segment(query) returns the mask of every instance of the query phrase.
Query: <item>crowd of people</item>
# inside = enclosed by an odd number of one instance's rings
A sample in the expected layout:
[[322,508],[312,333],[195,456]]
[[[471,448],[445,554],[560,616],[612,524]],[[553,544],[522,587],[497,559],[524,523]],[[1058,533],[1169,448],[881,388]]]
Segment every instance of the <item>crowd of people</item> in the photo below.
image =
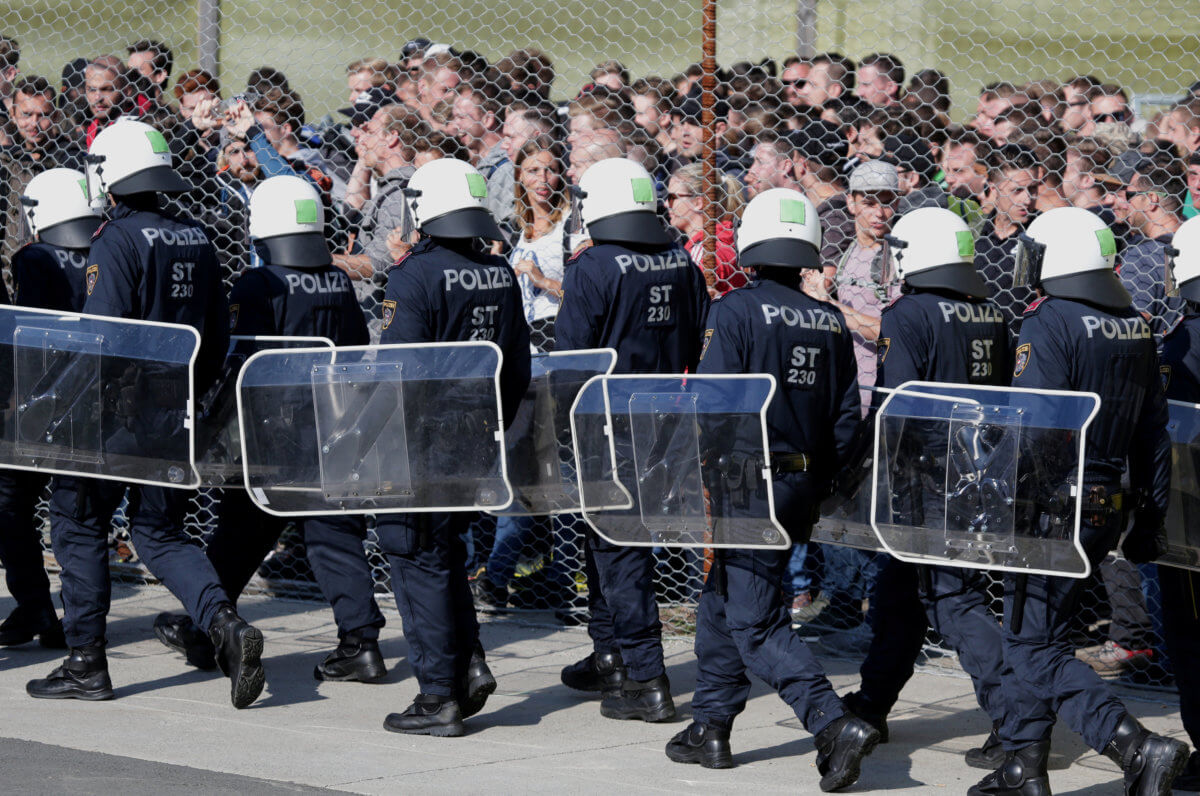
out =
[[[878,364],[889,354],[883,312],[902,294],[895,222],[928,207],[951,212],[971,235],[974,269],[991,289],[1011,342],[1036,295],[1015,274],[1015,248],[1038,218],[1061,208],[1089,210],[1112,232],[1120,279],[1157,338],[1173,330],[1186,312],[1185,300],[1172,294],[1165,265],[1182,223],[1200,212],[1200,83],[1153,118],[1136,118],[1125,89],[1092,76],[986,85],[965,124],[952,123],[948,79],[934,68],[909,74],[896,56],[876,52],[856,62],[839,53],[735,64],[721,72],[710,108],[702,100],[702,70],[694,64],[679,75],[633,78],[617,60],[599,64],[567,102],[551,100],[556,75],[550,57],[535,48],[517,50],[491,64],[479,54],[417,38],[404,45],[397,60],[363,57],[346,66],[347,106],[317,123],[284,73],[267,65],[251,72],[243,92],[224,91],[215,75],[195,68],[174,76],[172,50],[160,41],[137,40],[122,57],[107,55],[68,62],[57,82],[20,72],[18,42],[0,36],[0,210],[4,215],[0,259],[6,283],[14,287],[18,256],[35,237],[20,200],[33,177],[52,169],[86,169],[88,148],[118,120],[134,117],[157,131],[187,189],[169,192],[169,210],[203,225],[230,286],[278,261],[254,240],[251,210],[260,187],[282,176],[303,182],[318,204],[332,264],[351,284],[372,342],[387,341],[396,316],[394,265],[428,251],[411,199],[416,172],[439,159],[468,164],[485,182],[480,197],[498,226],[489,253],[507,259],[531,343],[538,352],[588,346],[579,315],[560,317],[564,295],[599,242],[584,206],[586,173],[599,162],[630,161],[649,176],[655,213],[701,275],[709,298],[719,299],[753,284],[735,232],[750,202],[779,190],[802,193],[820,220],[819,261],[804,265],[803,292],[837,311],[851,337],[863,417],[870,411]],[[836,545],[797,544],[788,557],[785,583],[793,619],[809,628],[871,629],[885,555]],[[1155,631],[1162,626],[1152,566],[1108,558],[1099,569],[1096,611],[1110,614],[1109,635],[1088,652],[1089,663],[1104,673],[1122,673],[1166,656]],[[534,522],[504,519],[469,531],[475,600],[498,609],[509,604],[516,559],[532,542]],[[579,601],[575,577],[580,532],[555,519],[546,550],[558,607],[567,618]],[[603,690],[614,682],[655,683],[654,665],[616,658],[599,648],[571,677],[582,690]],[[378,634],[378,608],[345,639],[343,659],[355,660]],[[184,621],[164,620],[162,633],[193,652],[199,629]],[[206,625],[235,623],[214,603],[201,610]],[[479,678],[482,656],[470,649],[461,663]],[[343,660],[334,658],[318,676],[336,680]],[[205,660],[229,654],[216,635]],[[706,146],[715,152],[712,182],[703,160]],[[705,232],[715,214],[715,241]],[[686,563],[698,582],[701,567]]]

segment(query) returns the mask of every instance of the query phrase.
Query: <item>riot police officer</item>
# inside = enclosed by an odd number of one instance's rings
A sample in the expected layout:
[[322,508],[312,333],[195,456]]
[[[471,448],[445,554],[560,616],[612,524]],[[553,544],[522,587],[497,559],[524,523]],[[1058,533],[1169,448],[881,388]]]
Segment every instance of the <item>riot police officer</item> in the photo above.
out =
[[[887,239],[895,257],[903,294],[883,310],[878,352],[878,386],[892,389],[912,380],[980,385],[1006,385],[1011,374],[1008,328],[999,307],[987,299],[992,292],[974,267],[974,237],[963,220],[950,210],[929,207],[912,211],[900,219]],[[957,652],[964,669],[971,675],[980,704],[996,724],[1002,718],[1001,675],[1002,660],[1000,628],[988,609],[987,578],[982,571],[950,567],[920,566],[889,558],[871,595],[873,634],[869,652],[861,667],[861,689],[844,697],[852,710],[872,723],[887,741],[886,717],[912,673],[928,627],[933,626]],[[967,763],[991,769],[1003,762],[1002,748],[993,733],[981,749],[968,751]],[[945,511],[941,506],[913,506],[929,522],[929,511]]]
[[[1094,392],[1102,399],[1087,435],[1082,490],[1081,542],[1093,568],[1116,546],[1133,504],[1133,525],[1121,548],[1133,562],[1153,560],[1160,552],[1170,479],[1170,445],[1156,349],[1149,325],[1131,306],[1131,298],[1114,272],[1116,245],[1112,232],[1097,215],[1079,208],[1057,208],[1042,215],[1018,238],[1016,282],[1037,289],[1039,296],[1025,311],[1014,359],[1013,386]],[[1074,657],[1068,630],[1084,580],[1062,577],[1006,574],[1003,631],[1005,714],[998,732],[1007,754],[1004,764],[968,791],[973,796],[1048,794],[1047,760],[1052,726],[1059,716],[1092,748],[1111,758],[1125,773],[1126,794],[1165,794],[1188,759],[1185,743],[1151,733],[1139,724],[1090,666]],[[1121,487],[1127,464],[1131,494]]]
[[[799,290],[804,271],[820,272],[821,230],[815,206],[800,192],[779,187],[757,195],[745,209],[736,240],[740,265],[757,273],[752,284],[715,300],[709,313],[698,373],[765,373],[777,375],[778,389],[767,408],[767,434],[771,452],[776,516],[796,544],[806,542],[820,501],[830,488],[829,478],[847,457],[862,418],[853,342],[840,310]],[[694,722],[670,741],[665,751],[671,760],[717,768],[732,767],[729,735],[734,718],[744,709],[750,689],[749,671],[764,680],[790,705],[805,728],[815,735],[822,791],[836,791],[857,781],[862,760],[879,742],[880,732],[845,707],[805,642],[792,631],[781,581],[792,551],[717,549],[701,597],[696,628],[697,684],[692,703]]]
[[[1167,398],[1195,404],[1200,402],[1200,219],[1190,219],[1182,224],[1172,237],[1174,282],[1178,284],[1178,292],[1188,305],[1187,312],[1163,338],[1161,371]],[[1180,698],[1180,711],[1182,722],[1194,748],[1200,746],[1200,669],[1193,663],[1200,659],[1200,608],[1194,596],[1200,593],[1200,573],[1159,563],[1157,570],[1161,590],[1164,638],[1170,658],[1174,663],[1174,674]],[[1193,750],[1185,770],[1174,782],[1175,790],[1200,791],[1200,752]]]
[[[21,198],[24,216],[35,240],[18,250],[12,258],[12,273],[16,303],[25,306],[78,312],[84,303],[84,271],[91,238],[101,222],[101,213],[90,205],[84,173],[72,169],[58,168],[42,172],[29,181]],[[49,580],[44,570],[40,534],[35,527],[35,506],[49,479],[42,474],[7,470],[0,473],[0,564],[4,567],[7,586],[18,605],[0,627],[0,647],[26,643],[36,636],[45,647],[66,648],[62,627],[51,600]],[[7,291],[0,286],[6,304]]]
[[[478,171],[463,161],[446,158],[427,163],[415,172],[405,192],[421,238],[388,272],[381,344],[489,340],[503,350],[500,389],[505,425],[510,423],[530,378],[530,344],[519,289],[512,271],[502,258],[485,253],[483,240],[502,240],[502,233],[486,207],[486,181]],[[421,692],[404,712],[387,715],[384,728],[395,732],[455,737],[464,734],[463,719],[478,712],[497,685],[484,659],[467,572],[464,539],[472,515],[463,511],[434,514],[385,515],[378,520],[379,545],[389,559],[397,604],[410,650],[410,661]]]
[[[563,288],[563,300],[556,322],[556,350],[610,347],[617,351],[616,373],[678,373],[695,369],[709,300],[703,276],[680,246],[674,245],[656,211],[657,202],[652,178],[640,164],[621,158],[608,158],[591,165],[580,179],[581,216],[593,244],[568,262]],[[663,721],[673,718],[675,711],[664,666],[660,624],[654,586],[654,556],[651,548],[614,546],[588,531],[585,543],[585,562],[589,592],[589,632],[595,650],[584,659],[564,669],[560,678],[569,687],[586,692],[603,692],[601,714],[609,718]]]
[[[108,219],[93,239],[85,279],[87,296],[82,310],[90,314],[187,324],[201,333],[194,377],[196,392],[203,392],[217,377],[228,342],[228,310],[215,251],[204,229],[190,220],[165,215],[160,209],[161,195],[185,192],[190,186],[172,168],[170,151],[161,133],[144,123],[123,119],[97,134],[88,154],[88,185],[92,201],[109,202]],[[113,515],[126,491],[119,483],[72,477],[55,477],[50,505],[51,534],[55,555],[62,568],[61,581],[65,634],[72,654],[46,678],[30,681],[26,691],[36,698],[110,699],[113,693],[107,667],[105,625],[112,592],[107,559],[107,541]],[[231,700],[235,707],[246,707],[260,694],[265,681],[261,661],[263,634],[239,617],[203,551],[189,541],[182,526],[189,493],[156,485],[129,487],[128,514],[131,534],[142,561],[179,599],[216,646],[218,663],[231,681]]]
[[[230,298],[230,332],[237,336],[288,336],[325,337],[340,347],[368,345],[370,336],[349,277],[334,265],[324,235],[324,210],[320,196],[310,182],[295,176],[277,176],[264,181],[252,194],[249,210],[249,236],[264,266],[246,271],[233,285]],[[387,675],[377,638],[385,621],[373,597],[373,578],[363,545],[367,530],[363,515],[332,515],[299,518],[307,556],[322,592],[333,608],[340,646],[313,670],[317,680],[374,681]],[[208,540],[207,553],[227,594],[236,599],[285,528],[287,519],[256,510],[241,487],[221,491],[216,530]],[[185,615],[161,614],[154,624],[159,639],[202,668],[215,668],[212,644]],[[242,358],[236,348],[227,368],[237,368]]]

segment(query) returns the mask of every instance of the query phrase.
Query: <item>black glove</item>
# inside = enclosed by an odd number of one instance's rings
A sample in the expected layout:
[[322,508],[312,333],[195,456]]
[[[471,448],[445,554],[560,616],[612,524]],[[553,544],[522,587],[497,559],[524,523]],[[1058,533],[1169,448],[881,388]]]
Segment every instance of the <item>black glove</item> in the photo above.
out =
[[1137,512],[1132,527],[1122,543],[1121,548],[1124,557],[1133,564],[1149,563],[1156,560],[1167,552],[1168,546],[1165,525],[1162,517],[1156,512]]

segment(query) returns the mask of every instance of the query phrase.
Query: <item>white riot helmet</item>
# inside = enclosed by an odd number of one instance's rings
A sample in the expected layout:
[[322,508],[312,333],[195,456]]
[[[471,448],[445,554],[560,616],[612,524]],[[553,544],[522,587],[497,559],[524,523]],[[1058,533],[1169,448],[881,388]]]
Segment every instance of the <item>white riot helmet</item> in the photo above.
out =
[[324,208],[320,195],[312,184],[297,176],[288,175],[272,177],[262,182],[253,192],[249,205],[249,236],[264,260],[269,264],[299,267],[315,267],[328,265],[333,261],[324,236]]
[[135,120],[122,118],[98,133],[89,148],[87,159],[87,177],[92,201],[102,204],[105,193],[120,196],[147,192],[180,193],[190,190],[192,186],[173,169],[171,152],[162,133],[149,125]]
[[803,193],[792,189],[774,188],[757,194],[746,206],[737,227],[736,242],[739,266],[746,267],[822,268],[820,253],[822,235],[818,215],[814,205]]
[[658,203],[653,180],[644,167],[634,161],[623,158],[608,158],[597,162],[590,166],[579,179],[580,213],[590,238],[596,241],[660,246],[668,244],[671,240],[657,212]]
[[65,248],[82,249],[90,247],[91,238],[102,222],[101,212],[92,207],[88,195],[85,175],[76,169],[55,168],[39,173],[28,182],[20,199],[30,232],[43,242]]
[[486,205],[487,191],[486,180],[480,172],[466,162],[451,158],[442,158],[427,163],[416,170],[404,191],[417,228],[421,232],[435,238],[461,239],[478,238],[501,240],[503,235]]
[[1132,298],[1115,273],[1116,243],[1113,233],[1096,214],[1082,208],[1063,207],[1050,210],[1038,217],[1017,240],[1015,285],[1043,289],[1047,295],[1086,301],[1109,308],[1124,308],[1131,304]]
[[1165,285],[1176,286],[1176,291],[1167,291],[1180,296],[1189,302],[1200,303],[1200,217],[1194,217],[1185,222],[1177,229],[1167,250],[1166,274]]
[[891,233],[885,237],[895,257],[899,278],[910,286],[918,288],[940,288],[975,297],[989,297],[993,292],[974,267],[975,244],[974,236],[963,219],[955,213],[945,208],[927,207],[908,212],[896,222]]

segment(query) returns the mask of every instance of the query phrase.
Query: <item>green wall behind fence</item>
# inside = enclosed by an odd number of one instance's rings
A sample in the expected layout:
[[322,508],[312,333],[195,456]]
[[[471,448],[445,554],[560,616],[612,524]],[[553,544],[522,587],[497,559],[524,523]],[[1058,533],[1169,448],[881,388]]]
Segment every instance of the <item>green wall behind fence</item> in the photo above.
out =
[[[313,0],[298,2],[224,0],[221,79],[230,89],[240,89],[249,70],[265,63],[284,70],[304,97],[311,116],[319,116],[344,104],[344,64],[364,54],[395,58],[403,41],[417,35],[476,49],[493,61],[513,48],[533,44],[550,53],[559,72],[555,96],[573,95],[594,63],[609,58],[621,59],[636,77],[651,72],[669,76],[700,57],[699,4],[649,0],[643,2],[466,0],[399,2]],[[1200,77],[1200,4],[1193,0],[1054,2],[1047,0],[818,0],[818,49],[836,49],[856,58],[875,50],[896,52],[912,72],[925,66],[941,69],[951,77],[957,121],[971,112],[977,87],[993,79],[1061,78],[1084,71],[1122,84],[1135,93],[1177,93]],[[0,10],[0,30],[22,42],[22,71],[55,77],[69,58],[123,52],[125,44],[143,36],[163,39],[176,49],[176,72],[196,65],[195,5],[174,6],[137,0],[80,1],[8,0]],[[718,59],[722,62],[785,55],[794,49],[796,18],[793,3],[746,0],[718,5]]]

